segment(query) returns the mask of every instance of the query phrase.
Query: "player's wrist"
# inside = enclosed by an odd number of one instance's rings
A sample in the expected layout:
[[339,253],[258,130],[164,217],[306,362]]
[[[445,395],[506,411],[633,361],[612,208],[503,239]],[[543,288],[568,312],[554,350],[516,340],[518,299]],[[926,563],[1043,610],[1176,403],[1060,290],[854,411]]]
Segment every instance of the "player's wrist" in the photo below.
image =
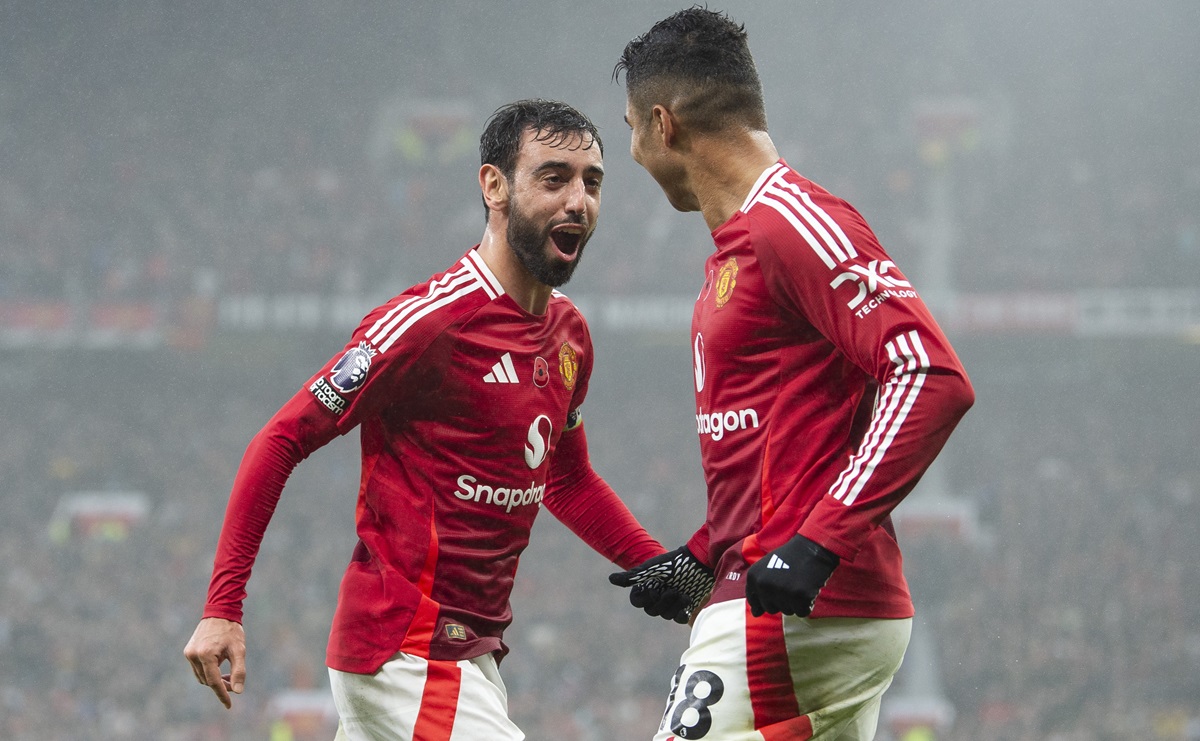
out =
[[841,559],[836,553],[813,540],[801,534],[797,534],[777,549],[777,554],[789,563],[802,564],[812,564],[818,568],[827,568],[830,572],[838,566]]
[[206,606],[201,616],[202,620],[211,618],[224,620],[235,623],[242,624],[244,616],[242,610],[233,608],[214,606]]
[[696,553],[692,548],[690,544],[685,544],[676,551],[683,554],[693,562],[697,568],[704,570],[711,575],[715,571],[712,567],[705,563]]

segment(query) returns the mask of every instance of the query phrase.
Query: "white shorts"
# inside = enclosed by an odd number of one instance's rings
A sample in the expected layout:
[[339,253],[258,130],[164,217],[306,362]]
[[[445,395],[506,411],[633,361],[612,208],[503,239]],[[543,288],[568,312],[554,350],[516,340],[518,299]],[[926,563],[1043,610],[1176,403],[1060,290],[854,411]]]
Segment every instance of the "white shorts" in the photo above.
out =
[[339,727],[335,741],[477,741],[481,739],[500,741],[521,741],[526,737],[508,717],[507,693],[492,654],[461,661],[432,661],[402,653],[392,658],[374,675],[353,674],[330,669],[331,688],[339,716]]
[[744,598],[708,605],[699,614],[673,680],[665,713],[654,741],[707,738],[722,741],[801,741],[812,739],[847,741],[869,741],[875,734],[881,698],[899,668],[910,637],[912,619],[823,618],[814,620],[780,615],[751,616]]

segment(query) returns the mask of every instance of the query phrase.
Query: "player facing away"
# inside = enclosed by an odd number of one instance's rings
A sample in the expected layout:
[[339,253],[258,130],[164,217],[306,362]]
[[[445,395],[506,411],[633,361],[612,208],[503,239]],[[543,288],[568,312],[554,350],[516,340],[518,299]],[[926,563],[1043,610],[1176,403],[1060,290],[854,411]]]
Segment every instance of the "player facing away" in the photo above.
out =
[[[508,716],[506,691],[496,665],[506,651],[502,635],[511,620],[510,599],[517,563],[542,504],[594,549],[625,569],[663,552],[589,463],[581,411],[594,361],[588,327],[571,301],[553,289],[570,279],[596,226],[603,174],[602,143],[592,122],[563,103],[531,99],[503,106],[491,117],[481,138],[479,180],[488,218],[482,240],[448,270],[411,288],[369,313],[342,349],[252,439],[236,476],[219,540],[204,614],[184,652],[196,677],[230,707],[230,692],[242,693],[246,674],[242,606],[251,567],[286,480],[301,460],[336,436],[361,427],[362,471],[356,509],[357,543],[341,584],[326,656],[339,718],[338,739],[508,740],[525,738]],[[231,663],[228,679],[220,675],[224,661]]]
[[707,518],[684,547],[613,577],[646,612],[676,619],[701,606],[705,576],[716,579],[711,595],[695,617],[689,646],[682,656],[656,739],[872,739],[882,698],[908,645],[913,609],[889,513],[915,486],[975,397],[955,352],[917,294],[855,209],[786,165],[768,135],[762,91],[744,29],[724,14],[696,7],[664,19],[627,45],[613,75],[625,75],[632,157],[656,180],[675,209],[701,212],[715,240],[694,310],[692,328],[697,429],[707,487]]

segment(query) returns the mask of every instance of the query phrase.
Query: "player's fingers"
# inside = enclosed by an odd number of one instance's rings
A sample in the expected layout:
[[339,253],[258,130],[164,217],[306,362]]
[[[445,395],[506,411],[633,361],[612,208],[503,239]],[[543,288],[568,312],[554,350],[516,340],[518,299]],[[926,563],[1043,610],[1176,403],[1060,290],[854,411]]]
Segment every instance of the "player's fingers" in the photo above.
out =
[[203,683],[203,674],[198,660],[191,655],[190,649],[190,645],[184,650],[185,657],[188,661],[188,664],[198,682]]
[[759,600],[762,612],[766,614],[778,614],[784,611],[787,600],[781,600],[775,595],[770,592],[767,592],[760,595]]
[[672,620],[685,612],[688,602],[687,598],[678,592],[674,591],[668,591],[660,601],[658,611],[660,616],[665,619]]
[[674,613],[682,603],[682,599],[677,590],[669,588],[662,590],[656,590],[656,598],[646,604],[643,608],[650,616],[663,617],[669,619],[673,618]]
[[222,703],[227,709],[232,707],[231,700],[219,668],[219,664],[215,656],[210,656],[202,660],[204,675],[203,683],[212,689]]
[[801,604],[794,614],[799,617],[806,617],[810,615],[815,605],[815,596],[814,598]]
[[662,615],[663,608],[664,604],[661,595],[656,599],[648,601],[641,607],[648,615],[656,617]]
[[193,648],[193,644],[189,642],[184,652],[194,676],[201,685],[207,684],[206,680],[202,654]]
[[644,585],[635,585],[632,589],[629,594],[630,601],[633,606],[639,608],[646,608],[660,600],[662,591],[659,587],[652,587]]

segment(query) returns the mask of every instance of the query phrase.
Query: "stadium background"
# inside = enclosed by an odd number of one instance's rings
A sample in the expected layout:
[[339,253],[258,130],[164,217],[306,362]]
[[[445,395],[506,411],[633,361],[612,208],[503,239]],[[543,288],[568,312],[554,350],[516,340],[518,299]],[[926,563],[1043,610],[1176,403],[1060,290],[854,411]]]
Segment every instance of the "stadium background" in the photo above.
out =
[[[455,260],[482,232],[475,145],[484,120],[497,105],[523,96],[562,97],[592,115],[606,139],[608,172],[600,228],[568,293],[584,307],[596,334],[596,373],[585,411],[595,466],[669,547],[692,531],[702,511],[686,324],[709,241],[698,216],[676,214],[626,153],[623,90],[609,75],[624,42],[681,5],[661,2],[515,3],[59,1],[0,5],[0,563],[0,737],[8,739],[330,739],[322,653],[339,578],[353,544],[356,435],[321,450],[294,475],[265,542],[247,602],[250,682],[230,713],[194,681],[180,653],[200,612],[229,483],[249,436],[342,342],[365,309]],[[935,470],[900,511],[901,536],[918,607],[917,638],[885,711],[881,739],[1200,739],[1200,581],[1194,564],[1200,518],[1200,289],[1200,46],[1195,41],[1200,5],[1184,1],[849,2],[730,2],[720,6],[748,25],[764,82],[773,137],[791,165],[857,205],[946,325],[980,397]],[[685,630],[636,614],[604,579],[610,568],[546,515],[521,566],[505,669],[514,715],[532,738],[643,739],[656,724]]]

